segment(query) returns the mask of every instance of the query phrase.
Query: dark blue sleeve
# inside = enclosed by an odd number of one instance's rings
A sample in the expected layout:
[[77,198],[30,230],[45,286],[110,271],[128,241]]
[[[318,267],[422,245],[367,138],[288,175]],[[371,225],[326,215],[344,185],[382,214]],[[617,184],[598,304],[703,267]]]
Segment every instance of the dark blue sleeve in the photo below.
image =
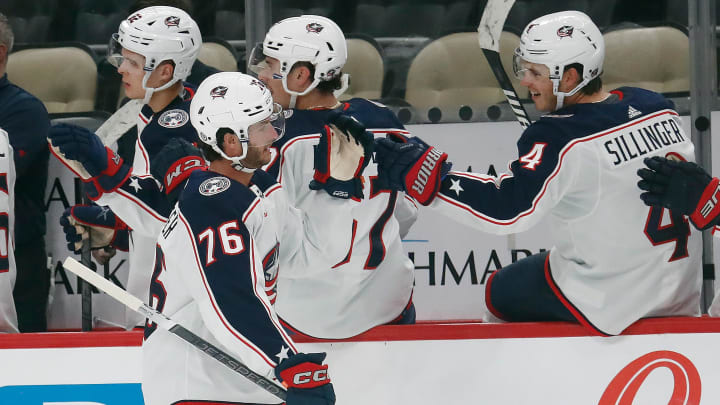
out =
[[[256,250],[254,239],[241,219],[243,214],[238,207],[248,206],[241,201],[246,197],[228,191],[209,197],[202,197],[196,194],[190,199],[182,198],[178,207],[190,225],[200,257],[199,261],[207,283],[208,291],[199,292],[199,305],[204,314],[204,321],[215,337],[224,343],[237,344],[239,349],[256,351],[252,346],[259,349],[271,362],[279,362],[278,355],[283,348],[291,354],[295,353],[292,342],[280,325],[264,290],[264,272],[259,255],[264,254]],[[206,295],[210,295],[209,306],[204,301]]]
[[48,159],[47,135],[50,125],[49,116],[42,102],[33,97],[23,97],[17,103],[13,103],[11,108],[12,113],[4,115],[4,119],[0,125],[9,135],[11,144],[14,150],[14,160],[17,176],[21,178],[40,158]]
[[459,220],[467,221],[466,214],[470,214],[474,225],[492,232],[501,233],[519,232],[534,224],[546,212],[555,205],[555,193],[548,192],[548,184],[555,175],[559,162],[560,153],[565,143],[561,134],[553,132],[553,128],[542,124],[535,124],[524,132],[517,144],[518,158],[510,163],[510,172],[501,174],[497,177],[472,173],[452,172],[443,180],[439,196],[440,206],[461,213]]

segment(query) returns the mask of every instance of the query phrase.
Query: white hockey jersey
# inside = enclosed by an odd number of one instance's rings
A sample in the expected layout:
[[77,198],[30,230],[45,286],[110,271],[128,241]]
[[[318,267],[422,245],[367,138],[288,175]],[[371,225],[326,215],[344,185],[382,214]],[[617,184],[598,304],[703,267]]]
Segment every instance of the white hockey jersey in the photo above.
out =
[[[401,238],[418,216],[416,202],[403,194],[387,189],[377,182],[377,165],[371,161],[364,171],[364,198],[360,204],[345,199],[345,205],[355,204],[347,227],[351,227],[351,246],[342,259],[327,266],[311,261],[309,266],[302,266],[288,258],[281,257],[283,265],[279,275],[276,309],[283,322],[291,328],[313,337],[338,339],[352,337],[378,325],[387,323],[397,318],[408,304],[412,294],[415,268],[403,250]],[[320,195],[307,187],[313,177],[314,147],[317,143],[330,110],[290,110],[291,114],[287,119],[285,136],[274,143],[275,159],[265,169],[277,178],[288,194],[291,204],[302,210],[315,206]],[[389,109],[365,99],[355,98],[343,104],[343,113],[356,117],[370,131],[382,136],[391,131],[409,135],[402,125]],[[328,228],[332,233],[338,230]]]
[[640,318],[662,316],[696,316],[700,314],[699,300],[701,285],[701,238],[684,217],[660,208],[649,208],[640,201],[636,171],[643,166],[643,157],[672,155],[694,161],[694,149],[689,137],[682,130],[672,104],[659,94],[636,88],[619,88],[612,102],[572,105],[542,117],[525,131],[517,143],[520,158],[510,163],[510,172],[496,177],[452,171],[443,182],[441,191],[431,206],[464,224],[468,224],[487,232],[500,234],[520,232],[531,227],[547,214],[551,217],[552,246],[546,277],[560,299],[580,322],[598,334],[615,335]]
[[[132,166],[131,177],[114,192],[103,194],[96,202],[100,205],[106,205],[131,228],[129,250],[129,271],[127,289],[131,294],[144,300],[149,298],[148,292],[154,259],[154,248],[157,237],[172,207],[167,204],[160,185],[150,174],[150,160],[172,137],[179,137],[191,142],[198,142],[197,133],[190,123],[188,111],[191,100],[189,96],[192,92],[192,88],[186,88],[186,97],[178,97],[160,112],[154,113],[148,105],[143,106],[137,118],[138,137]],[[126,312],[125,326],[129,328],[142,324],[143,317],[128,308]]]
[[0,129],[0,332],[9,333],[18,333],[16,312],[13,297],[13,293],[16,277],[16,266],[14,256],[14,200],[15,168],[13,158],[13,150],[6,132]]
[[[349,220],[350,210],[322,191],[319,205],[311,212],[301,212],[289,206],[284,190],[266,172],[256,171],[249,187],[209,170],[200,170],[192,173],[187,184],[158,239],[155,267],[152,277],[151,293],[153,306],[191,331],[226,351],[260,374],[272,379],[274,367],[283,359],[297,352],[292,341],[281,326],[273,308],[274,285],[278,272],[278,251],[294,258],[298,266],[307,266],[310,262],[324,264],[337,262],[349,247],[349,234],[328,234],[327,228],[351,229],[340,225]],[[143,393],[147,405],[168,405],[182,400],[203,402],[220,401],[269,404],[280,403],[277,399],[181,339],[153,325],[146,325],[143,353]]]

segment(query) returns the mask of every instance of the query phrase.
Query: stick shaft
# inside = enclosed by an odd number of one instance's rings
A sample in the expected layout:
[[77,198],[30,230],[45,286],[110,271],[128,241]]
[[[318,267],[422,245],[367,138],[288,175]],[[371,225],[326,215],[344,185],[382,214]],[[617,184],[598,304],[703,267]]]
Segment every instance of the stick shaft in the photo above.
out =
[[265,377],[253,371],[243,363],[190,331],[148,305],[108,280],[94,272],[71,257],[68,257],[63,264],[63,268],[70,271],[112,297],[126,306],[145,316],[160,327],[174,334],[221,363],[282,400],[285,400],[287,395],[286,391]]
[[514,3],[514,0],[488,0],[483,13],[480,24],[477,29],[478,33],[478,42],[504,94],[521,126],[525,129],[531,124],[526,111],[519,100],[519,98],[512,84],[503,67],[499,53],[499,46],[500,38],[504,24],[508,14]]

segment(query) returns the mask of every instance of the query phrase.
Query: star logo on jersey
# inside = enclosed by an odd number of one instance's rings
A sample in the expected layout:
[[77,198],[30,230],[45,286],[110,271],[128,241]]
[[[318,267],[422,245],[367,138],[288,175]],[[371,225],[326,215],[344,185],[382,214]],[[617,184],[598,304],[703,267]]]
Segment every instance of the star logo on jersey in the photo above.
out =
[[133,176],[131,179],[129,186],[131,187],[137,192],[142,189],[141,185],[139,184],[139,180],[137,177]]
[[450,190],[455,191],[459,198],[460,192],[464,191],[460,184],[460,180],[451,179],[451,181],[452,185],[449,188]]
[[307,32],[318,33],[320,33],[324,28],[321,24],[314,22],[309,24],[306,27]]
[[281,346],[281,349],[279,353],[275,355],[278,357],[278,363],[285,359],[287,359],[289,358],[288,354],[289,348],[284,346]]
[[175,27],[179,26],[180,20],[180,18],[176,16],[168,16],[164,21],[165,25],[168,27]]
[[557,32],[558,37],[562,38],[567,37],[572,37],[574,31],[574,27],[572,26],[565,25],[565,26],[560,27]]
[[642,113],[642,112],[636,109],[631,106],[628,106],[628,118],[631,119],[636,117],[643,114]]
[[218,98],[222,98],[224,99],[228,89],[226,86],[217,86],[211,90],[210,94],[213,100],[214,99]]

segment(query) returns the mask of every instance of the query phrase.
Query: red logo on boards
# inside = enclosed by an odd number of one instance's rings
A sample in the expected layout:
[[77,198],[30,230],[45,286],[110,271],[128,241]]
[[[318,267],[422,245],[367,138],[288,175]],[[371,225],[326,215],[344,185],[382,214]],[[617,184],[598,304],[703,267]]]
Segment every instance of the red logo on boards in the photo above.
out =
[[640,387],[651,372],[659,368],[666,368],[673,374],[674,385],[669,404],[686,405],[699,405],[701,396],[701,382],[699,374],[693,363],[686,357],[676,352],[670,351],[655,351],[642,356],[633,361],[620,371],[607,387],[597,405],[631,405]]

